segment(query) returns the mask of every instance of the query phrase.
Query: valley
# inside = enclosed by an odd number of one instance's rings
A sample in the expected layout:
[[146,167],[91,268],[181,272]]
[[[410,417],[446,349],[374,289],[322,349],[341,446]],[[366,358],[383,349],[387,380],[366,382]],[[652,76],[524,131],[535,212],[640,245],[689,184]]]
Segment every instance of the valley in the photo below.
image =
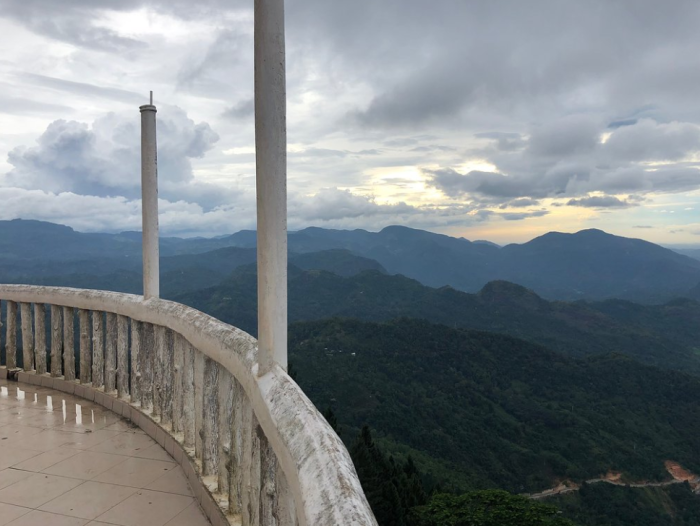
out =
[[[694,509],[700,460],[695,442],[700,433],[700,306],[695,295],[700,285],[700,261],[642,241],[621,238],[598,231],[546,235],[521,245],[497,246],[400,227],[390,227],[378,232],[307,229],[289,234],[289,370],[320,411],[331,413],[339,434],[350,448],[367,425],[388,464],[415,466],[426,496],[437,490],[476,501],[511,498],[487,492],[503,490],[553,504],[578,526],[601,524],[600,515],[613,500],[622,507],[609,516],[636,517],[628,508],[635,500],[659,526],[696,526],[692,521],[668,522],[668,510]],[[35,222],[0,222],[0,281],[111,290],[141,294],[139,233],[83,234],[61,226]],[[256,252],[254,231],[211,239],[161,239],[161,289],[164,297],[196,308],[255,335],[257,331]],[[369,494],[374,507],[386,505],[382,492]],[[419,505],[408,498],[404,506]]]

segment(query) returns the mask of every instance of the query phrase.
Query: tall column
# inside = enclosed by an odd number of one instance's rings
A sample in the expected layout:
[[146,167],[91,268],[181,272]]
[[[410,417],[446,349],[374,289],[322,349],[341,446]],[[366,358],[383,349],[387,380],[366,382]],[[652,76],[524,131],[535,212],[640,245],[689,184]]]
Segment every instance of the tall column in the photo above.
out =
[[159,237],[158,214],[157,148],[156,133],[156,108],[152,103],[152,91],[150,104],[141,106],[141,155],[142,167],[141,174],[142,196],[142,236],[143,258],[143,291],[144,299],[159,298]]
[[255,129],[256,151],[258,303],[258,358],[260,375],[267,373],[275,362],[287,369],[287,239],[286,164],[286,92],[285,69],[284,0],[254,0],[255,97]]

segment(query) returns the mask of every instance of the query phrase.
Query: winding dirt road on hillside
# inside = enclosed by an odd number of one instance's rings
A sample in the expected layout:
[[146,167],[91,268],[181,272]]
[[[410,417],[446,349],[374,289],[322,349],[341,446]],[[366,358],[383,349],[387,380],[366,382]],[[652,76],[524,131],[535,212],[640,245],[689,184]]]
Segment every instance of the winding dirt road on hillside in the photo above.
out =
[[[674,461],[668,460],[665,463],[666,469],[673,479],[661,482],[626,482],[622,481],[622,474],[618,472],[609,472],[605,475],[598,478],[590,479],[584,482],[588,484],[601,483],[638,488],[651,487],[662,487],[685,482],[688,482],[695,493],[700,495],[700,476],[697,475],[685,469],[678,463]],[[560,483],[553,488],[537,493],[524,495],[536,500],[544,499],[550,497],[574,492],[580,490],[580,484],[568,480]]]

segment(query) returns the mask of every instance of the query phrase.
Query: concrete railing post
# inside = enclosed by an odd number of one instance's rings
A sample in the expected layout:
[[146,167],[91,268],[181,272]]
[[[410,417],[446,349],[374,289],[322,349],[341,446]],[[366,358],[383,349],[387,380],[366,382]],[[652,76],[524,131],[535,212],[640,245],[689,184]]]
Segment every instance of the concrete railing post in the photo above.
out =
[[287,213],[286,164],[286,95],[285,60],[284,0],[254,0],[255,102],[256,177],[257,201],[257,257],[258,279],[258,375],[266,374],[275,362],[287,369]]
[[143,294],[145,299],[159,298],[159,241],[158,208],[157,152],[156,129],[156,108],[152,103],[152,91],[150,104],[140,106],[141,118],[141,154],[142,168],[141,173],[142,195],[142,235],[143,257]]

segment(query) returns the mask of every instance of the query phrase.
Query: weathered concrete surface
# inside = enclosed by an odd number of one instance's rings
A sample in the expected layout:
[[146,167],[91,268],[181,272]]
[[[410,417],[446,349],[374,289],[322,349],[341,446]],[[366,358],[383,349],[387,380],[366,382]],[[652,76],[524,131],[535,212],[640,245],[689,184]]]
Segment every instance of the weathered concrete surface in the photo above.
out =
[[20,304],[21,327],[23,356],[23,369],[26,371],[30,371],[34,370],[34,339],[31,308],[31,304],[25,303]]
[[286,156],[286,99],[284,0],[254,0],[255,122],[257,219],[258,332],[260,353],[260,374],[264,374],[270,370],[275,362],[286,370],[287,366],[287,205]]
[[63,324],[62,317],[62,310],[60,306],[51,304],[51,362],[50,367],[52,376],[56,377],[62,375],[62,369],[61,365],[62,357],[63,340],[62,329]]
[[142,222],[143,276],[143,290],[145,298],[159,298],[159,252],[158,191],[157,149],[156,128],[156,107],[150,104],[140,106],[141,118],[141,156]]
[[129,333],[128,318],[119,314],[117,322],[117,390],[119,398],[126,398],[129,394],[129,365],[128,361],[129,341]]
[[86,309],[79,309],[78,316],[79,320],[80,338],[79,349],[80,347],[80,379],[81,383],[86,384],[91,382],[92,361],[91,338],[91,331],[90,312]]
[[12,369],[16,367],[17,346],[17,303],[12,301],[7,301],[6,328],[6,362],[8,369]]
[[[75,380],[75,356],[74,313],[74,309],[70,307],[63,307],[63,374],[66,380]],[[35,324],[39,322],[36,320]]]
[[106,314],[105,363],[105,384],[104,388],[105,392],[112,393],[116,390],[117,360],[117,315],[109,312]]
[[[300,525],[318,526],[345,525],[376,525],[347,451],[340,440],[310,401],[279,365],[275,364],[267,374],[258,376],[256,340],[246,333],[187,306],[159,299],[144,300],[139,296],[100,291],[17,285],[0,285],[0,299],[16,302],[41,303],[116,314],[142,322],[144,326],[163,326],[184,337],[194,347],[189,358],[186,348],[185,360],[199,361],[195,357],[204,355],[227,369],[246,396],[240,397],[240,416],[238,402],[234,400],[234,420],[242,424],[252,415],[252,424],[241,426],[242,436],[233,435],[232,468],[239,467],[245,476],[241,488],[232,488],[232,493],[239,495],[243,513],[257,516],[261,511],[258,491],[254,497],[250,492],[251,484],[260,488],[260,470],[251,471],[251,465],[261,465],[260,450],[253,447],[261,438],[255,431],[258,427],[268,442],[286,479]],[[195,390],[204,380],[204,364],[201,360],[201,380],[193,382]],[[141,346],[141,356],[145,349],[153,349],[153,343]],[[189,389],[186,377],[183,389]],[[123,403],[114,397],[114,403]],[[148,408],[133,408],[148,411]]]
[[35,315],[35,367],[38,374],[43,374],[47,372],[46,364],[47,360],[46,331],[46,309],[44,304],[37,303],[34,305]]
[[140,405],[142,400],[140,387],[141,381],[141,360],[140,356],[141,352],[142,334],[142,323],[132,318],[130,322],[131,336],[131,387],[130,398],[131,402]]
[[194,358],[195,352],[191,344],[185,340],[183,342],[183,349],[184,355],[183,359],[184,365],[182,391],[183,389],[183,408],[182,421],[184,446],[189,449],[195,447],[195,436],[196,432],[195,421],[195,399],[194,376],[195,362]]
[[92,385],[96,387],[102,387],[104,384],[105,362],[104,329],[104,312],[95,310],[92,314]]

